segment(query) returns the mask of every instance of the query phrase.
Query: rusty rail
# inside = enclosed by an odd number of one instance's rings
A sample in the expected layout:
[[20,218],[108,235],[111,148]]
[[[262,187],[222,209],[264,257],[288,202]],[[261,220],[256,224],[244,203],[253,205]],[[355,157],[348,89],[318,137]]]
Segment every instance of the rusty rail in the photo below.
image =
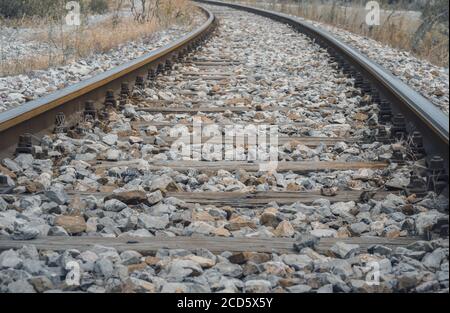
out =
[[163,64],[167,61],[190,52],[206,39],[214,28],[216,23],[216,18],[211,11],[203,7],[199,6],[208,19],[203,25],[182,37],[178,40],[126,63],[86,80],[80,82],[44,97],[31,101],[10,110],[0,113],[0,157],[8,156],[12,154],[21,134],[29,133],[40,136],[52,131],[58,114],[63,113],[68,123],[74,122],[84,108],[84,103],[88,100],[93,100],[98,107],[105,98],[105,94],[108,89],[119,91],[122,82],[134,82],[137,76],[147,74],[149,70],[157,68],[158,64]]
[[195,0],[201,3],[228,7],[239,10],[245,11],[266,17],[289,25],[298,31],[307,35],[336,58],[341,67],[354,75],[363,78],[368,88],[378,94],[380,98],[390,105],[394,116],[399,113],[403,115],[407,123],[407,131],[412,134],[415,130],[420,132],[423,138],[423,144],[429,158],[436,156],[443,158],[445,168],[448,174],[449,154],[449,118],[427,99],[390,73],[381,66],[372,61],[350,46],[340,41],[328,32],[298,18],[285,14],[244,5],[219,1],[205,0]]

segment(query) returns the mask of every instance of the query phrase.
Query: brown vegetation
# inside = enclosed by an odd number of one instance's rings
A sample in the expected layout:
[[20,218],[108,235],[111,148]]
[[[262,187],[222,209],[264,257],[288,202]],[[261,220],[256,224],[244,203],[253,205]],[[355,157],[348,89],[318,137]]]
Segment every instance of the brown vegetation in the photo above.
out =
[[[0,76],[19,74],[33,70],[66,64],[73,60],[85,57],[93,53],[107,52],[125,42],[139,40],[148,37],[153,33],[171,24],[178,23],[189,24],[192,20],[192,11],[187,0],[138,0],[134,1],[128,0],[106,0],[108,5],[106,13],[102,8],[99,1],[95,1],[96,5],[90,6],[88,1],[84,0],[84,7],[92,7],[88,10],[82,10],[81,17],[82,22],[80,26],[67,26],[64,18],[53,18],[57,14],[44,16],[40,15],[24,16],[20,18],[6,18],[0,19],[0,26],[14,27],[18,29],[23,28],[32,28],[33,32],[29,40],[50,47],[43,53],[37,53],[29,57],[3,60],[0,65]],[[86,23],[88,16],[95,13],[105,13],[104,18],[94,23]],[[133,3],[141,1],[146,4],[144,10]],[[143,11],[146,18],[140,18]],[[98,12],[93,11],[92,8],[97,8]],[[67,13],[63,11],[62,17]]]

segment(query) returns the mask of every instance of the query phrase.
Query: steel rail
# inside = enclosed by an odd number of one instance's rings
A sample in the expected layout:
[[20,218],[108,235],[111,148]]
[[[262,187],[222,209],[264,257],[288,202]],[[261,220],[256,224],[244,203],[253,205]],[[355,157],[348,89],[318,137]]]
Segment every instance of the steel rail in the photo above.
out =
[[83,111],[85,100],[103,101],[107,88],[117,91],[122,81],[133,82],[138,75],[147,74],[148,70],[165,61],[175,54],[199,43],[213,28],[216,22],[216,16],[209,10],[198,4],[198,6],[207,17],[207,21],[197,28],[176,41],[162,47],[100,74],[67,87],[48,95],[26,103],[7,111],[0,113],[0,156],[10,155],[18,141],[18,137],[24,133],[39,134],[44,134],[55,125],[55,121],[57,113],[64,113],[68,121],[73,120],[78,112]]
[[374,86],[384,99],[390,102],[394,113],[399,113],[403,114],[408,122],[407,127],[410,132],[415,131],[420,131],[424,139],[424,145],[428,155],[430,156],[438,155],[444,158],[447,172],[448,172],[449,152],[448,153],[449,141],[449,117],[440,110],[432,103],[384,68],[371,60],[355,49],[337,39],[330,33],[324,30],[298,18],[285,14],[249,6],[239,4],[210,0],[196,0],[196,2],[227,7],[252,13],[270,18],[274,20],[288,24],[297,30],[307,35],[331,53],[342,58]]

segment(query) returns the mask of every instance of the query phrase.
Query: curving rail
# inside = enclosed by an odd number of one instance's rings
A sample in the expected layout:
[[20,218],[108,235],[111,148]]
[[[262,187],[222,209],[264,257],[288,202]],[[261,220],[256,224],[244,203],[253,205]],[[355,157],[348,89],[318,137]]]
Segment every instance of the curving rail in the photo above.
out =
[[408,132],[419,131],[424,139],[424,146],[429,156],[438,155],[444,158],[446,169],[448,173],[449,151],[449,118],[427,99],[390,73],[384,68],[372,61],[350,46],[340,41],[328,32],[298,18],[285,14],[239,4],[208,0],[196,0],[201,3],[223,6],[245,11],[270,18],[289,25],[310,37],[336,57],[340,64],[355,75],[361,75],[368,84],[370,88],[380,95],[382,99],[390,103],[394,114],[401,113],[406,119]]
[[19,136],[28,133],[36,135],[42,135],[53,129],[58,114],[64,113],[67,123],[73,122],[84,108],[85,101],[94,100],[97,104],[104,100],[106,91],[111,89],[115,91],[119,90],[122,82],[133,82],[137,76],[146,74],[151,70],[156,68],[167,61],[184,55],[198,46],[202,41],[206,39],[214,28],[216,23],[216,18],[211,11],[199,5],[199,7],[207,17],[207,21],[198,28],[187,34],[178,40],[126,63],[88,79],[38,99],[29,102],[0,114],[0,156],[5,156],[11,154],[18,142]]

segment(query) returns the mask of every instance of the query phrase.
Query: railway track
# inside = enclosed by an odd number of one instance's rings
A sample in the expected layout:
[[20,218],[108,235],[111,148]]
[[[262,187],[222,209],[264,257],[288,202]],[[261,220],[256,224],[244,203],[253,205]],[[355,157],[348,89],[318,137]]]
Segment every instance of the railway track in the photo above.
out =
[[[1,172],[0,250],[7,250],[0,259],[0,268],[30,269],[23,255],[33,255],[44,263],[38,273],[0,286],[0,291],[37,289],[34,276],[44,277],[50,267],[60,267],[67,274],[66,262],[73,259],[84,270],[80,280],[68,287],[64,274],[47,284],[48,289],[93,291],[185,291],[306,292],[429,291],[448,290],[448,124],[429,102],[354,51],[320,31],[282,14],[212,1],[198,1],[219,6],[202,7],[208,19],[202,27],[177,42],[105,74],[19,108],[0,114]],[[367,280],[374,261],[383,278],[374,285]],[[125,267],[129,273],[123,277],[118,273]],[[37,257],[30,245],[41,252]]]

